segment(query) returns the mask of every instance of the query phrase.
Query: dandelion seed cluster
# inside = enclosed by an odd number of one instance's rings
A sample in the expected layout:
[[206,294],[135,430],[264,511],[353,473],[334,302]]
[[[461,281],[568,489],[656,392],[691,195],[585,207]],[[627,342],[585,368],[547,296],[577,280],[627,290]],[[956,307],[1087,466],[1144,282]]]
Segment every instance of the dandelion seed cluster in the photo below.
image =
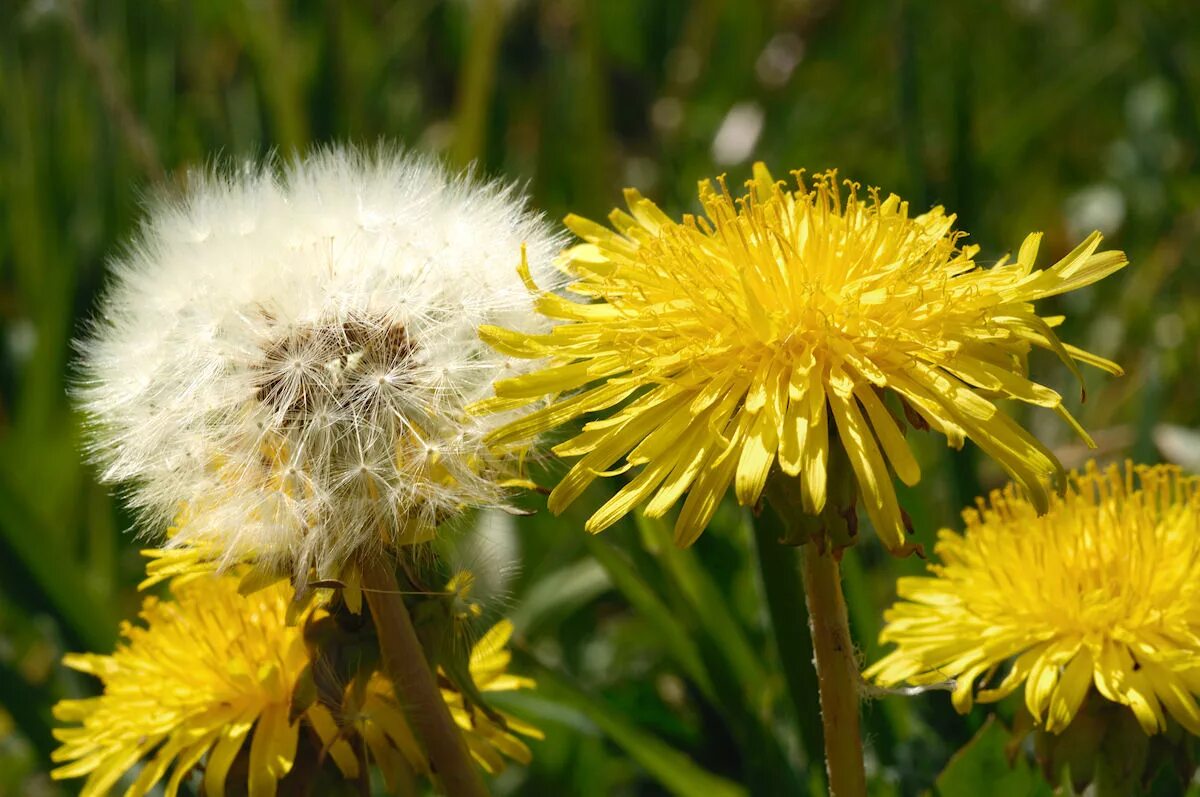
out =
[[280,168],[272,164],[195,176],[183,198],[155,203],[135,244],[114,264],[115,280],[83,350],[82,405],[92,420],[91,450],[109,482],[125,483],[148,528],[175,527],[171,546],[206,546],[227,561],[251,557],[272,567],[334,576],[351,552],[425,539],[437,524],[465,507],[500,503],[520,452],[496,456],[481,441],[501,420],[468,416],[462,408],[490,394],[492,380],[531,371],[531,363],[497,353],[478,340],[477,326],[497,323],[539,334],[551,325],[536,316],[516,270],[524,255],[527,271],[554,284],[556,271],[549,265],[560,244],[512,188],[451,177],[429,162],[383,151],[370,155],[336,149]]
[[[1200,479],[1167,465],[1098,468],[1091,463],[1084,473],[1071,475],[1069,490],[1042,517],[1011,485],[964,513],[966,532],[941,531],[935,553],[941,563],[929,565],[931,576],[904,578],[897,583],[901,600],[886,613],[881,641],[897,647],[865,673],[884,687],[902,683],[925,684],[956,678],[953,704],[965,713],[976,699],[989,702],[1003,698],[1024,684],[1025,702],[1032,716],[1053,733],[1066,729],[1093,687],[1103,698],[1130,708],[1147,734],[1163,731],[1169,715],[1194,734],[1200,734],[1200,519]],[[1006,663],[1009,669],[995,686],[988,686]]]
[[647,516],[660,516],[687,494],[676,524],[677,541],[687,545],[701,533],[731,483],[741,504],[758,502],[773,466],[798,479],[804,509],[815,515],[825,506],[831,444],[845,447],[866,510],[882,540],[895,551],[906,550],[905,525],[888,468],[910,485],[921,476],[899,418],[939,431],[956,447],[971,439],[1005,468],[1043,510],[1063,469],[1052,453],[996,406],[994,398],[1013,399],[1053,409],[1087,439],[1055,391],[1029,379],[1025,358],[1032,348],[1051,349],[1074,371],[1076,360],[1119,374],[1117,365],[1059,341],[1052,328],[1063,319],[1037,316],[1032,302],[1089,285],[1126,264],[1122,252],[1097,252],[1101,236],[1095,232],[1057,264],[1034,269],[1041,234],[1027,236],[1015,260],[982,268],[941,206],[915,216],[901,198],[839,186],[835,173],[824,173],[790,191],[758,163],[747,194],[735,199],[723,184],[700,183],[703,216],[676,222],[635,191],[626,191],[629,213],[617,209],[609,217],[613,230],[573,215],[566,225],[584,240],[565,254],[572,291],[588,301],[573,302],[549,291],[538,296],[537,308],[548,318],[562,322],[547,334],[489,325],[481,334],[506,355],[553,360],[552,366],[501,380],[483,410],[508,410],[552,395],[554,401],[488,436],[496,446],[516,445],[574,418],[611,410],[554,451],[580,458],[549,496],[550,509],[561,510],[600,475],[634,470],[633,479],[590,518],[587,529],[598,532],[644,501]]
[[[302,634],[307,615],[324,611],[314,603],[296,623],[287,622],[295,591],[283,581],[249,595],[239,593],[239,576],[203,574],[172,582],[173,600],[145,599],[139,624],[122,625],[123,641],[112,655],[68,655],[65,665],[98,678],[105,688],[99,697],[62,701],[54,707],[56,719],[69,725],[54,732],[63,745],[53,754],[55,779],[86,777],[81,792],[84,797],[104,797],[139,761],[144,764],[125,794],[130,797],[149,794],[166,778],[165,795],[173,797],[202,764],[204,793],[211,797],[231,793],[270,797],[296,765],[302,734],[314,736],[343,777],[354,779],[362,775],[356,745],[363,743],[393,792],[414,771],[430,776],[429,764],[409,726],[389,680],[376,672],[362,689],[348,683],[344,703],[333,710],[321,702],[311,704],[297,717],[290,716],[297,686],[310,659]],[[518,735],[541,739],[541,731],[503,712],[488,714],[447,685],[442,693],[477,763],[491,774],[505,768],[505,757],[528,764],[532,753]],[[468,666],[477,687],[484,693],[532,688],[532,680],[508,673],[511,623],[503,619],[482,636],[471,650]]]

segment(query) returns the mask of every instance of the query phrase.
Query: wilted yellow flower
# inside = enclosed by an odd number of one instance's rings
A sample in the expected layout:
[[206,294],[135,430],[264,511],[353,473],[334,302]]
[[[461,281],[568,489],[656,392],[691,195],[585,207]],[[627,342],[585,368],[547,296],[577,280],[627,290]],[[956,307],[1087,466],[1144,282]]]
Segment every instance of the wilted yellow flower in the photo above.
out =
[[540,313],[563,322],[544,335],[485,326],[481,336],[502,352],[520,357],[554,359],[553,367],[496,382],[496,397],[480,405],[481,411],[509,409],[553,395],[554,401],[488,436],[493,445],[519,444],[577,417],[618,407],[554,450],[561,455],[582,457],[551,493],[549,507],[559,512],[599,476],[639,468],[634,478],[590,518],[587,529],[599,532],[645,500],[647,516],[661,516],[687,492],[676,526],[677,541],[687,545],[701,533],[731,482],[742,505],[756,503],[776,460],[784,474],[800,477],[804,509],[814,515],[825,506],[831,444],[844,445],[866,509],[883,541],[894,550],[904,549],[904,524],[886,462],[909,485],[921,475],[888,399],[891,394],[912,423],[937,429],[956,447],[969,437],[1002,465],[1044,511],[1061,468],[1055,456],[992,403],[994,398],[1011,398],[1051,408],[1086,437],[1054,391],[1028,379],[1025,358],[1032,346],[1053,350],[1076,374],[1075,359],[1119,374],[1117,365],[1060,342],[1051,329],[1062,319],[1038,317],[1031,302],[1093,283],[1127,263],[1121,252],[1096,252],[1101,236],[1096,232],[1050,269],[1033,269],[1041,234],[1029,234],[1014,261],[982,269],[941,206],[915,217],[897,196],[861,198],[854,183],[844,195],[832,171],[788,191],[757,163],[747,195],[734,199],[724,185],[699,184],[704,217],[685,216],[679,224],[634,190],[625,192],[629,211],[610,214],[613,230],[571,215],[565,224],[586,241],[565,252],[562,266],[575,280],[567,289],[594,301],[582,304],[545,291],[537,297]]
[[[1072,474],[1066,496],[1054,499],[1050,511],[1042,516],[1011,486],[964,512],[966,534],[942,530],[935,552],[943,564],[930,564],[931,576],[899,579],[898,592],[903,600],[888,611],[881,641],[896,643],[897,648],[867,670],[866,676],[887,687],[903,682],[922,684],[954,679],[953,705],[967,712],[974,701],[998,701],[1025,683],[1025,701],[1031,715],[1049,731],[1060,732],[1071,722],[1092,686],[1106,699],[1130,707],[1147,734],[1165,729],[1167,713],[1192,733],[1200,735],[1200,711],[1194,695],[1200,694],[1200,479],[1167,465],[1098,469],[1092,462],[1082,475]],[[1002,665],[1012,662],[999,684],[986,688]]]
[[[428,777],[434,776],[429,764],[404,720],[389,680],[377,672],[370,680],[363,709],[345,720],[365,739],[374,759],[379,765],[391,789],[402,779],[404,767]],[[541,731],[505,712],[491,711],[470,703],[455,689],[443,685],[442,695],[455,722],[462,731],[473,758],[488,774],[496,774],[505,768],[504,756],[527,765],[533,757],[530,749],[516,734],[537,739],[544,738]],[[483,693],[533,688],[537,684],[531,679],[506,672],[512,656],[507,647],[514,628],[509,620],[500,620],[473,646],[469,660],[469,670],[476,687]],[[350,749],[346,748],[346,757],[336,761],[346,777],[357,777],[357,766]],[[403,754],[403,763],[398,759],[393,750]]]
[[[220,576],[196,574],[172,583],[173,601],[146,598],[140,615],[145,625],[122,624],[123,641],[112,655],[68,655],[65,665],[100,678],[104,694],[94,698],[61,701],[55,708],[55,717],[74,726],[54,731],[62,746],[52,756],[61,765],[51,773],[57,779],[87,777],[81,793],[85,797],[105,795],[139,762],[146,762],[126,795],[132,797],[147,794],[171,770],[165,793],[171,797],[202,762],[205,795],[223,795],[234,760],[244,755],[247,784],[229,784],[235,793],[245,788],[251,796],[272,795],[295,763],[302,723],[310,727],[345,778],[359,777],[359,761],[349,740],[360,736],[389,781],[394,783],[399,769],[428,774],[430,769],[387,679],[376,672],[355,704],[353,684],[346,686],[347,699],[338,716],[322,703],[312,703],[294,723],[289,717],[296,688],[310,660],[303,637],[303,619],[290,626],[286,615],[295,593],[284,581],[248,595],[239,594],[240,574]],[[443,693],[476,758],[489,773],[503,767],[499,752],[527,763],[530,750],[509,731],[541,738],[539,731],[502,714],[490,720],[478,706],[465,707],[457,690],[444,686]],[[479,641],[471,654],[470,667],[480,689],[490,691],[531,687],[532,681],[504,673],[511,624],[503,620]]]
[[[492,716],[464,700],[463,693],[443,688],[443,695],[456,723],[463,731],[473,758],[489,773],[496,773],[504,769],[502,754],[522,764],[529,764],[532,752],[513,732],[535,739],[544,738],[540,730],[504,712],[497,712]],[[514,628],[509,620],[502,620],[491,628],[472,648],[469,663],[470,672],[476,686],[484,693],[532,688],[537,686],[532,679],[514,675],[507,671],[511,660],[511,654],[507,647]]]

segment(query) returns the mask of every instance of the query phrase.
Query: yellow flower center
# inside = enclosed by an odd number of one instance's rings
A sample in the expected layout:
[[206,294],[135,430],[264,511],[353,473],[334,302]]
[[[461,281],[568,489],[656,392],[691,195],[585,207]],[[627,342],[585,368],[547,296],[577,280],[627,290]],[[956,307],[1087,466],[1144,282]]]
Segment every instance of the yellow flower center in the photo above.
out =
[[[653,337],[635,326],[624,335],[635,360],[680,347],[692,357],[726,359],[734,349],[751,358],[767,357],[798,363],[821,351],[837,357],[849,349],[871,358],[915,351],[927,354],[954,348],[944,345],[947,315],[959,324],[980,315],[970,290],[958,290],[951,277],[975,269],[972,258],[978,247],[956,247],[961,234],[950,232],[954,219],[937,209],[910,219],[907,204],[892,196],[882,202],[873,190],[868,201],[860,200],[855,184],[843,198],[832,173],[818,176],[810,191],[785,192],[780,184],[759,180],[751,194],[734,200],[722,181],[719,191],[704,183],[701,199],[707,218],[685,217],[683,223],[659,226],[656,237],[643,240],[640,262],[656,268],[663,297],[648,291],[609,301],[620,308],[652,304],[673,323],[657,327]],[[692,265],[684,279],[675,272],[679,262]]]
[[[1200,540],[1192,498],[1200,489],[1194,480],[1175,471],[1143,471],[1141,490],[1133,490],[1116,470],[1082,476],[1055,513],[1039,518],[1026,501],[994,497],[990,507],[967,512],[969,544],[981,558],[971,563],[987,567],[978,584],[978,600],[969,604],[978,614],[1008,623],[1021,622],[1048,635],[1073,635],[1094,645],[1106,638],[1134,644],[1143,634],[1166,634],[1182,642],[1198,618],[1188,599],[1200,589],[1193,576],[1200,563]],[[942,571],[953,578],[959,571],[950,564]]]

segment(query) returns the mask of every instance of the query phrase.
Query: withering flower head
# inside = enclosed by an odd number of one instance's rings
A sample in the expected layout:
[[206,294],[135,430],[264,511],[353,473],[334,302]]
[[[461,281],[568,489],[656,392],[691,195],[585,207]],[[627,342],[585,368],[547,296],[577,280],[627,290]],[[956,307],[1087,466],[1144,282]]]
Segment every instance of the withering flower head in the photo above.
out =
[[424,539],[438,523],[468,506],[497,504],[520,456],[496,456],[481,441],[501,420],[469,417],[463,407],[490,394],[493,379],[529,371],[530,364],[498,353],[478,341],[477,325],[494,322],[536,333],[549,327],[531,312],[531,300],[516,272],[524,248],[528,265],[540,278],[554,280],[549,263],[558,243],[511,188],[450,177],[432,163],[383,151],[370,155],[335,149],[279,168],[272,164],[195,176],[183,197],[154,204],[136,242],[113,266],[115,277],[84,349],[80,398],[93,423],[91,447],[107,481],[129,484],[131,501],[144,512],[147,528],[176,527],[171,545],[206,545],[229,560],[246,558],[334,577],[349,553]]
[[609,412],[585,424],[583,433],[555,448],[558,454],[581,457],[549,497],[554,511],[573,501],[600,474],[633,470],[636,475],[587,524],[591,531],[603,529],[642,502],[648,515],[660,516],[687,494],[675,528],[678,542],[691,543],[704,528],[731,483],[741,504],[756,503],[774,465],[798,480],[805,510],[816,515],[826,504],[831,445],[844,446],[867,513],[885,544],[903,551],[905,527],[888,468],[909,485],[919,480],[919,468],[904,439],[903,417],[943,433],[955,447],[969,437],[1002,465],[1044,511],[1061,466],[1049,451],[992,402],[1007,397],[1053,409],[1079,431],[1057,392],[1028,379],[1026,356],[1033,347],[1052,350],[1074,371],[1076,359],[1118,374],[1117,366],[1059,341],[1052,329],[1061,319],[1039,317],[1031,302],[1091,284],[1126,264],[1121,252],[1098,252],[1098,232],[1050,268],[1034,269],[1041,234],[1028,235],[1015,260],[982,268],[941,206],[915,216],[901,198],[840,186],[831,172],[789,190],[758,164],[746,195],[735,199],[723,184],[700,183],[703,215],[676,222],[632,189],[625,193],[630,212],[613,211],[610,228],[572,216],[566,225],[584,240],[564,257],[574,292],[589,301],[572,303],[551,292],[539,294],[537,308],[548,318],[563,322],[545,334],[495,324],[482,333],[497,350],[520,358],[551,358],[553,366],[502,379],[484,410],[510,409],[552,395],[552,403],[487,436],[496,446],[523,445],[533,436],[580,416]]
[[1051,733],[1066,729],[1092,688],[1106,700],[1130,707],[1147,734],[1164,730],[1169,715],[1194,734],[1200,734],[1200,528],[1200,480],[1172,466],[1113,466],[1101,471],[1092,463],[1083,474],[1072,474],[1068,491],[1042,516],[1011,486],[964,512],[965,534],[942,530],[935,552],[941,563],[929,565],[931,576],[902,578],[896,587],[902,600],[887,612],[881,639],[898,647],[865,673],[885,687],[904,682],[923,684],[955,678],[954,705],[965,712],[976,699],[991,702],[1005,697],[1022,685],[1029,713]]

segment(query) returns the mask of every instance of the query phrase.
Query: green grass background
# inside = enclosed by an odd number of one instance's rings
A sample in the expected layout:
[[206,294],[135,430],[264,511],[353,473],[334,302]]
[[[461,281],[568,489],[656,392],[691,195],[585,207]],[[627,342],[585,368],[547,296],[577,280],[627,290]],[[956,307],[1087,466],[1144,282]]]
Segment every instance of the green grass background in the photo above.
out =
[[[147,191],[213,159],[296,153],[323,141],[397,141],[523,183],[548,216],[605,214],[632,184],[674,213],[696,210],[695,181],[725,171],[738,184],[758,158],[776,170],[838,168],[847,176],[903,195],[920,208],[945,203],[990,260],[1015,249],[1030,230],[1045,230],[1044,258],[1058,257],[1098,226],[1133,264],[1103,284],[1045,303],[1044,313],[1065,312],[1064,338],[1124,364],[1124,379],[1088,372],[1088,401],[1080,407],[1068,374],[1047,355],[1034,358],[1034,373],[1065,394],[1108,458],[1171,459],[1200,470],[1200,253],[1200,18],[1191,2],[984,0],[950,3],[813,0],[428,0],[331,2],[266,0],[0,0],[0,713],[0,795],[72,794],[78,785],[49,782],[50,705],[95,687],[57,666],[64,650],[111,650],[119,621],[136,613],[141,562],[126,513],[80,457],[80,420],[67,399],[72,347],[106,279],[106,261],[133,232]],[[582,532],[582,519],[604,499],[601,485],[560,519],[542,512],[495,529],[483,542],[464,528],[459,555],[482,572],[491,615],[511,614],[519,626],[517,666],[541,680],[541,691],[505,700],[547,730],[530,768],[515,767],[494,783],[500,793],[598,795],[821,793],[812,668],[783,668],[770,630],[750,515],[728,504],[693,550],[673,551],[658,526],[627,521],[593,540]],[[1003,738],[982,709],[960,718],[944,693],[874,700],[864,708],[872,794],[1042,793],[1031,769],[996,767]],[[970,448],[958,454],[925,436],[916,443],[925,479],[901,497],[926,544],[974,495],[999,483],[999,472]],[[845,567],[853,631],[867,661],[880,655],[876,636],[897,575],[920,571],[920,561],[890,559],[868,533]],[[1013,409],[1071,465],[1085,454],[1049,412]],[[783,654],[805,662],[803,608],[797,601],[790,628],[780,628]],[[780,601],[799,600],[788,557],[774,557]],[[972,750],[938,780],[952,755],[983,728]]]

